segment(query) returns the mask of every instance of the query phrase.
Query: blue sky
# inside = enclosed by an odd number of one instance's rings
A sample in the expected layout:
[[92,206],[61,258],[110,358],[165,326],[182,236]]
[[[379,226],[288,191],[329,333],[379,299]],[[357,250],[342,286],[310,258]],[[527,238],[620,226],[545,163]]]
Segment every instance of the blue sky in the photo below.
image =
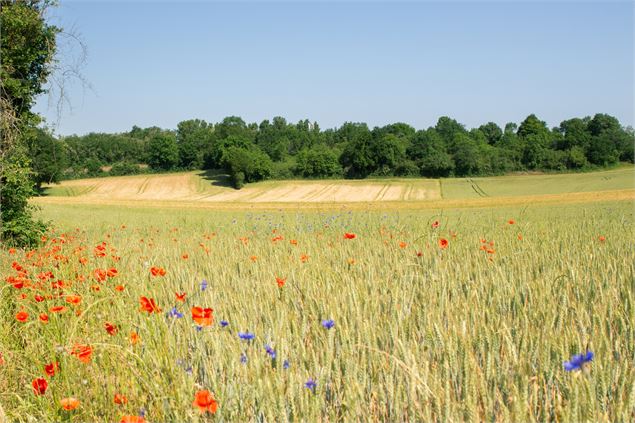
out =
[[83,90],[79,84],[70,85],[68,93],[74,109],[65,111],[59,123],[46,95],[41,97],[36,108],[61,135],[128,131],[133,125],[175,128],[179,121],[196,117],[214,122],[235,114],[252,123],[280,115],[293,122],[306,118],[318,122],[323,129],[338,126],[346,121],[367,122],[371,127],[401,121],[422,129],[435,124],[439,116],[448,115],[471,127],[490,121],[500,124],[519,122],[532,112],[552,126],[567,118],[603,112],[616,116],[624,125],[633,125],[633,4],[629,2],[387,2],[103,2],[62,0],[60,6],[51,12],[53,21],[67,28],[75,26],[88,48],[88,62],[82,72],[94,90]]

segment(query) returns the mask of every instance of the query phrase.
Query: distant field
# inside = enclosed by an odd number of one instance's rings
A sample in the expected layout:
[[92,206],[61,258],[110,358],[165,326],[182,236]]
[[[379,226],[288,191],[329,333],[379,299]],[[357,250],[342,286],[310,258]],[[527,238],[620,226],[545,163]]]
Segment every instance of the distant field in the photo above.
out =
[[100,204],[205,207],[223,208],[234,207],[295,207],[300,206],[314,208],[347,205],[354,207],[391,207],[416,208],[459,207],[490,207],[500,205],[516,205],[534,203],[615,201],[635,199],[635,168],[628,167],[609,171],[576,174],[507,176],[482,178],[416,179],[327,180],[313,181],[268,181],[250,184],[239,191],[229,187],[225,175],[210,176],[197,172],[101,178],[67,181],[46,188],[46,196],[34,200],[41,204]]
[[503,197],[527,195],[541,195],[631,189],[635,188],[635,173],[633,167],[600,172],[547,175],[528,175],[474,178],[467,178],[445,179],[441,180],[442,193],[443,199],[463,199],[489,197]]

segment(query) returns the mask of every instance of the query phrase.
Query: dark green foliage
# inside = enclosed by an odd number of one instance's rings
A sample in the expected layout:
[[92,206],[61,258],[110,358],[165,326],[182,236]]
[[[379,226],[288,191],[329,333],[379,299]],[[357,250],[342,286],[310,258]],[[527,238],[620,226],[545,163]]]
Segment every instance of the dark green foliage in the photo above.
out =
[[333,150],[324,145],[318,145],[312,148],[300,151],[296,157],[295,174],[302,177],[309,178],[328,178],[342,175],[342,169],[338,159],[338,154]]
[[148,147],[148,165],[153,169],[168,171],[176,168],[179,162],[179,151],[174,134],[168,133],[158,133],[150,139]]
[[38,128],[25,132],[26,141],[29,151],[29,156],[31,161],[32,177],[35,182],[38,191],[40,191],[42,183],[55,183],[59,182],[68,166],[68,160],[65,145],[60,141],[56,139],[49,133]]
[[133,163],[127,162],[118,162],[113,164],[109,172],[108,171],[109,175],[113,176],[117,176],[132,175],[140,173],[140,169],[138,165]]
[[204,158],[204,148],[212,144],[214,137],[214,127],[203,120],[195,119],[180,122],[177,128],[176,139],[178,147],[179,161],[180,167],[184,169],[198,169],[202,167]]
[[272,163],[268,156],[256,147],[249,149],[233,146],[227,149],[223,158],[223,163],[224,167],[228,172],[235,188],[239,189],[243,186],[243,182],[254,182],[269,178],[272,170]]
[[[39,242],[41,234],[46,230],[46,225],[32,217],[32,210],[27,201],[33,194],[33,176],[45,179],[45,173],[50,172],[49,178],[57,178],[55,170],[40,166],[35,174],[31,171],[27,143],[31,129],[39,123],[39,117],[31,111],[36,96],[45,92],[44,86],[51,70],[51,64],[55,55],[56,35],[60,29],[47,23],[45,17],[46,1],[17,1],[1,0],[0,5],[1,38],[0,97],[0,240],[4,243],[25,246],[33,246]],[[35,150],[40,154],[56,151],[56,146],[46,145],[44,140]]]

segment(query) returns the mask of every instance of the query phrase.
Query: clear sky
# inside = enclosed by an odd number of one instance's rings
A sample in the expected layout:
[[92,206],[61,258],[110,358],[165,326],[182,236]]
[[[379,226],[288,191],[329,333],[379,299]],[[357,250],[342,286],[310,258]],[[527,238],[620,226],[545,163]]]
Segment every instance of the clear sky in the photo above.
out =
[[[179,121],[197,117],[214,123],[229,115],[239,115],[249,123],[284,115],[291,123],[306,118],[318,122],[323,129],[338,126],[346,121],[367,122],[371,127],[401,121],[422,129],[435,124],[439,116],[449,115],[470,128],[492,120],[501,126],[510,121],[519,122],[532,112],[552,126],[567,118],[603,112],[616,116],[624,125],[634,125],[633,4],[629,2],[478,2],[225,2],[101,2],[64,0],[52,13],[53,21],[65,27],[76,27],[88,47],[88,62],[82,72],[94,90],[84,91],[76,84],[68,87],[73,109],[65,111],[57,127],[57,134],[128,131],[133,125],[175,128]],[[54,125],[57,116],[44,95],[36,108]]]

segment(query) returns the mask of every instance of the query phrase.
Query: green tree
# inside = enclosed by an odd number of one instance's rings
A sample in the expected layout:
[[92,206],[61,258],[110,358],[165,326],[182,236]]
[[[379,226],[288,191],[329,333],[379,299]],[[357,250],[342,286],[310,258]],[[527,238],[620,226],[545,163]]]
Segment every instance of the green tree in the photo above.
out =
[[317,145],[312,148],[303,150],[298,153],[296,161],[296,165],[294,171],[296,175],[308,178],[327,178],[341,175],[342,169],[338,160],[338,154],[324,145]]
[[1,60],[0,77],[0,239],[7,242],[22,245],[33,245],[39,242],[40,235],[47,227],[41,222],[33,219],[32,210],[28,204],[28,198],[33,195],[32,174],[26,146],[25,133],[27,128],[36,126],[40,120],[31,110],[36,96],[45,92],[44,86],[50,74],[55,53],[55,38],[61,29],[47,23],[45,17],[47,1],[20,1],[0,0],[0,19],[2,27],[0,33]]
[[56,139],[49,133],[42,129],[37,128],[29,131],[26,137],[34,180],[38,191],[41,191],[41,185],[44,183],[58,183],[61,179],[64,171],[67,167],[68,163],[65,146],[62,142]]
[[203,164],[204,148],[212,143],[214,132],[213,127],[203,120],[197,119],[193,119],[180,122],[177,126],[176,141],[178,146],[179,160],[180,166],[185,169],[196,169],[201,168]]
[[150,139],[148,147],[148,164],[152,169],[163,170],[172,170],[179,164],[179,153],[175,135],[173,133],[165,132],[164,133],[156,134]]

